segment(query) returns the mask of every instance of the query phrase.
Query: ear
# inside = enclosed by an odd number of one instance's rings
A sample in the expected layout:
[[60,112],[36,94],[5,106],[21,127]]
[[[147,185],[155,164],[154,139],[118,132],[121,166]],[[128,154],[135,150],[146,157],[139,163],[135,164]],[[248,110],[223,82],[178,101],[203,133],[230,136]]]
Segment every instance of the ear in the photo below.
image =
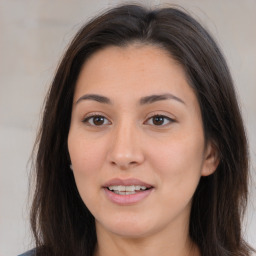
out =
[[209,141],[206,146],[204,154],[204,161],[202,166],[201,175],[204,176],[208,176],[214,173],[218,166],[220,161],[219,154],[219,152],[216,144],[215,144],[211,141]]

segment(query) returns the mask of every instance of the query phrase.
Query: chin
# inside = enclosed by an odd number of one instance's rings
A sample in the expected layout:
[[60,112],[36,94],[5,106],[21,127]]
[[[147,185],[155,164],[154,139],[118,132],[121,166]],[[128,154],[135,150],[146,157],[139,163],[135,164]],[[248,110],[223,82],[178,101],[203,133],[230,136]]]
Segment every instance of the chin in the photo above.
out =
[[136,219],[127,218],[126,221],[124,217],[118,221],[118,219],[106,220],[105,223],[97,224],[100,225],[105,230],[114,234],[121,237],[132,238],[141,238],[146,236],[150,234],[150,233],[154,233],[154,228],[152,224],[152,219],[151,221]]
[[144,229],[142,230],[135,227],[124,229],[123,230],[113,229],[112,232],[116,235],[120,237],[131,239],[137,239],[142,238],[147,236],[151,233],[148,229]]

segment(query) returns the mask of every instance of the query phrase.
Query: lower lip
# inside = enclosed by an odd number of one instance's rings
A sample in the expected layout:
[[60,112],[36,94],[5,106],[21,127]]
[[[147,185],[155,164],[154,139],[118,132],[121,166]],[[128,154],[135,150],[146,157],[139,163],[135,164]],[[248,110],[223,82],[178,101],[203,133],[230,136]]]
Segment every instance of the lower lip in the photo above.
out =
[[106,188],[104,188],[105,193],[108,198],[109,199],[114,203],[121,205],[129,205],[137,203],[143,200],[144,199],[152,192],[153,188],[143,191],[138,192],[134,194],[126,195],[120,195],[113,192]]

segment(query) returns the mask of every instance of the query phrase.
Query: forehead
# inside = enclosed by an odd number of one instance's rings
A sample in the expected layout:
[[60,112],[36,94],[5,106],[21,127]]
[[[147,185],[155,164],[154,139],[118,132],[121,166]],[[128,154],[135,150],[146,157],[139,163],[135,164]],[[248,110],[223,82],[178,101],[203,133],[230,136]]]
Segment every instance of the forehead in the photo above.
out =
[[[131,70],[135,75],[138,73],[142,74],[143,73],[151,70],[158,71],[164,67],[167,68],[171,66],[181,66],[173,59],[168,51],[155,45],[144,44],[140,43],[134,43],[129,45],[120,47],[118,46],[109,46],[94,53],[87,59],[82,68],[80,73],[86,73],[87,77],[90,72],[96,70],[105,72],[105,75],[107,72],[122,71],[125,75]],[[184,70],[180,67],[180,71]]]
[[93,93],[102,94],[110,98],[116,96],[120,97],[123,95],[126,97],[142,97],[148,94],[154,94],[169,93],[176,94],[177,97],[190,97],[195,98],[193,91],[188,84],[184,70],[181,65],[172,58],[169,52],[157,46],[151,45],[135,44],[123,47],[110,46],[93,54],[84,64],[82,68],[76,85],[75,99],[85,93]]

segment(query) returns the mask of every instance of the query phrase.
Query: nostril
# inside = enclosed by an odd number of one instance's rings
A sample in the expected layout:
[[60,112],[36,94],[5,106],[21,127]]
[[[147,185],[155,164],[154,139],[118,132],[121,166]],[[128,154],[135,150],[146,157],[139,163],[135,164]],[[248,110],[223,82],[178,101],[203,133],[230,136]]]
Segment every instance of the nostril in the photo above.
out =
[[137,161],[125,162],[118,162],[112,161],[110,162],[112,166],[119,166],[119,168],[124,169],[128,169],[130,167],[135,166],[139,163]]
[[108,153],[107,160],[111,166],[116,167],[120,167],[121,169],[125,169],[129,168],[134,167],[141,164],[144,160],[144,156],[142,151],[138,150],[138,151],[126,149],[126,151],[125,152],[124,147],[121,151],[119,147],[119,150],[115,149],[116,150],[110,150]]

